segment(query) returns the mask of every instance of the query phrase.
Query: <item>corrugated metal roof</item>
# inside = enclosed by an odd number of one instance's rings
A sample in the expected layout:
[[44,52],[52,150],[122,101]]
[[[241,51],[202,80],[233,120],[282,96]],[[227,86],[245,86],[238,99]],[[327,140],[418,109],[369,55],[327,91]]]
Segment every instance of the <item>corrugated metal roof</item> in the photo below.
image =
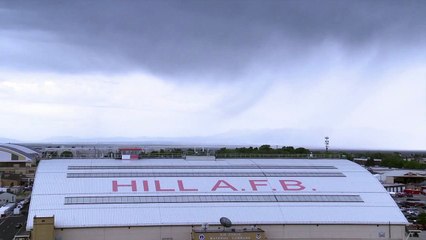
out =
[[[150,159],[126,161],[109,159],[72,159],[70,160],[42,160],[37,170],[28,219],[27,228],[31,230],[33,217],[37,215],[55,215],[55,226],[60,228],[77,227],[167,225],[195,225],[203,223],[218,223],[219,218],[225,216],[229,218],[236,224],[340,224],[344,223],[357,224],[407,224],[406,219],[383,186],[367,171],[355,163],[345,160],[255,159],[217,159],[217,161],[186,161],[182,159]],[[225,195],[224,199],[229,199],[233,196],[278,196],[293,196],[291,201],[239,202],[205,202],[198,196],[214,196],[216,200]],[[358,196],[362,201],[347,202],[348,196]],[[308,173],[290,177],[281,173]],[[154,200],[149,196],[176,196]],[[134,197],[144,197],[150,201],[133,201]],[[162,199],[176,199],[176,202],[161,203]],[[80,179],[71,173],[84,173]],[[234,177],[223,176],[223,173],[233,173]],[[245,175],[252,173],[257,177]],[[321,202],[320,198],[329,199]],[[320,174],[332,172],[336,174]],[[178,196],[194,196],[182,198]],[[78,198],[78,203],[73,202]]]
[[21,145],[15,144],[9,144],[11,143],[5,144],[1,144],[0,142],[0,146],[13,148],[26,153],[29,154],[39,154],[39,153],[27,147]]

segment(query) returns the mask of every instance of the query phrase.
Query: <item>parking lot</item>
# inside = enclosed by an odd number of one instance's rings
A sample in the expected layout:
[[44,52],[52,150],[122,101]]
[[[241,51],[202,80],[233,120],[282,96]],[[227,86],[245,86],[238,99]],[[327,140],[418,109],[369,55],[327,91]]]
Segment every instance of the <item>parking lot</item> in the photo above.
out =
[[12,215],[3,220],[0,224],[0,240],[12,240],[17,232],[21,230],[21,228],[25,228],[26,215]]
[[424,225],[418,224],[419,215],[426,212],[426,196],[421,194],[415,194],[415,195],[399,193],[394,196],[393,197],[395,201],[407,219],[412,225],[407,228],[411,229],[422,230],[418,237],[414,238],[413,236],[408,239],[426,239],[426,229],[424,229]]
[[22,208],[21,214],[15,215],[11,214],[6,217],[1,219],[0,222],[0,240],[13,240],[15,234],[22,230],[24,230],[26,226],[26,223],[28,212],[29,203]]

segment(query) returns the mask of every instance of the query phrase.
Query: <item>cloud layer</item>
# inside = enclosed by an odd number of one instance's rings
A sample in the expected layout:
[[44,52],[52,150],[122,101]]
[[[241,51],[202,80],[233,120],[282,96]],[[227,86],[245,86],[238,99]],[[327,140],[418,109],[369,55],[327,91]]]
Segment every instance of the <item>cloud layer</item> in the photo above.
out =
[[57,136],[71,136],[88,138],[121,136],[126,137],[163,137],[218,136],[223,140],[230,135],[236,144],[265,142],[273,144],[321,146],[325,135],[329,135],[336,147],[369,148],[426,149],[426,24],[426,4],[422,1],[278,1],[270,2],[248,1],[164,1],[122,2],[112,1],[22,2],[0,2],[0,129],[3,137],[36,140]]
[[245,1],[213,1],[209,2],[189,1],[150,1],[121,3],[116,1],[71,1],[65,2],[45,1],[41,2],[9,2],[0,4],[0,25],[3,37],[0,46],[0,51],[4,54],[0,61],[0,65],[8,68],[63,72],[101,72],[112,73],[144,70],[173,80],[189,78],[193,81],[238,79],[254,67],[293,68],[315,55],[317,47],[330,42],[341,46],[345,53],[352,55],[362,54],[366,49],[389,52],[400,51],[413,45],[422,44],[426,41],[426,5],[421,1],[359,1],[353,2],[331,1],[281,1],[273,2]]

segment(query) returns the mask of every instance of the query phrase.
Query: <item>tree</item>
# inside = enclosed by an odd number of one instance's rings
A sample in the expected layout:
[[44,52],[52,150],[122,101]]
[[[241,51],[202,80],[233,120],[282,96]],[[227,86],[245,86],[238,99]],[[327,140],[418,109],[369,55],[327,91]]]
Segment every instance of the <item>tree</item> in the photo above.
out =
[[422,225],[423,226],[423,230],[426,226],[426,213],[422,213],[418,215],[417,223]]
[[262,153],[268,153],[272,151],[272,149],[270,145],[261,145],[259,148],[259,152]]
[[310,152],[309,150],[301,147],[300,148],[296,148],[294,151],[294,153],[299,154],[309,154]]
[[366,166],[374,166],[375,165],[374,160],[372,157],[369,157],[366,162],[365,165]]
[[65,151],[61,153],[60,156],[62,158],[73,158],[73,153],[70,151]]

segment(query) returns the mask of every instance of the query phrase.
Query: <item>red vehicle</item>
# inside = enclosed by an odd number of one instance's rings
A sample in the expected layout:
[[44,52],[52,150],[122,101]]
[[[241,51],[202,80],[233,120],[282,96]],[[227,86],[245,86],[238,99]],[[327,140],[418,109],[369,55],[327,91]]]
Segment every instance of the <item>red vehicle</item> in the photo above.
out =
[[415,195],[418,194],[422,194],[422,191],[417,189],[406,189],[405,188],[404,193],[409,194]]

